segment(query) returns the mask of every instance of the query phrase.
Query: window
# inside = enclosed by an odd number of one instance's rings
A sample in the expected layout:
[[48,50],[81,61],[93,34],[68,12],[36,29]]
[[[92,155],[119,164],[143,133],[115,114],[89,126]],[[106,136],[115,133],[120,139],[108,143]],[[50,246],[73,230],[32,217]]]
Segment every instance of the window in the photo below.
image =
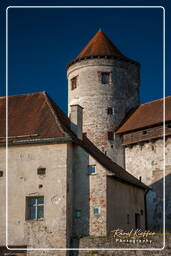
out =
[[114,140],[114,133],[112,132],[108,132],[108,140]]
[[73,91],[76,87],[77,89],[77,77],[75,77],[71,79],[71,88]]
[[136,229],[140,229],[141,227],[140,219],[140,215],[141,214],[137,213],[135,215],[135,227]]
[[4,171],[0,170],[0,177],[3,177],[3,172]]
[[96,208],[94,208],[94,214],[96,215],[100,214],[100,208],[98,207]]
[[81,216],[81,210],[76,210],[75,212],[75,216],[76,218],[80,218]]
[[111,82],[111,77],[112,73],[110,72],[101,72],[101,83],[104,84],[110,84]]
[[127,224],[130,224],[130,216],[131,215],[127,214]]
[[147,134],[147,131],[143,130],[145,131],[142,132],[144,135]]
[[96,166],[94,165],[89,165],[88,168],[88,174],[91,175],[96,174]]
[[40,175],[45,175],[46,173],[46,168],[41,168],[41,167],[37,169],[37,174]]
[[108,115],[112,115],[113,113],[113,108],[109,107],[108,106],[107,113]]
[[26,218],[28,220],[36,220],[44,218],[44,197],[42,196],[40,197],[27,197],[26,200],[27,209],[26,210],[27,215]]

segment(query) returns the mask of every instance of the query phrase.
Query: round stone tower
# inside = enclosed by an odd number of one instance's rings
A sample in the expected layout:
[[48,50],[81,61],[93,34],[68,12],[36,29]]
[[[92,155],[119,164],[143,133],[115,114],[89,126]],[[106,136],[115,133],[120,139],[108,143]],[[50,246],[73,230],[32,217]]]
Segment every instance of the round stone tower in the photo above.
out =
[[68,89],[68,113],[70,116],[70,106],[72,105],[79,104],[83,109],[83,132],[87,133],[87,137],[102,151],[115,162],[124,167],[124,155],[121,140],[119,136],[115,135],[115,131],[127,116],[128,112],[139,104],[139,64],[123,55],[103,32],[98,31],[88,44],[74,60],[67,65]]

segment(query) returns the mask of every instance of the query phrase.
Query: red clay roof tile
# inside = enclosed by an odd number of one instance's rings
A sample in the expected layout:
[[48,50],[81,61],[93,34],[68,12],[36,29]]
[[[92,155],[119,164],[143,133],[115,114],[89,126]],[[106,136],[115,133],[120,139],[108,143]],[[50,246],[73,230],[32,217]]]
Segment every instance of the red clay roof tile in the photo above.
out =
[[123,55],[120,51],[113,43],[103,32],[99,31],[94,35],[94,36],[84,48],[76,58],[67,65],[67,67],[78,61],[86,58],[95,57],[112,57],[117,58],[136,63],[138,62],[136,62]]
[[[116,132],[116,134],[119,134],[129,132],[135,130],[143,129],[143,128],[157,125],[162,124],[163,120],[163,113],[164,115],[163,108],[163,102],[164,104],[163,98],[157,100],[139,105],[135,110]],[[165,101],[166,113],[165,120],[166,122],[171,121],[171,110],[170,112],[171,106],[171,96],[169,96],[165,98]]]
[[[83,140],[78,139],[76,135],[72,131],[70,128],[70,120],[55,103],[44,91],[39,93],[27,94],[22,95],[10,96],[8,98],[8,136],[13,137],[12,141],[17,141],[22,140],[22,143],[26,143],[28,140],[37,139],[51,138],[62,137],[70,137],[74,143],[82,147],[100,163],[108,170],[115,174],[111,177],[113,177],[129,184],[134,185],[143,189],[148,189],[148,187],[111,160],[106,156],[85,136],[83,136]],[[0,97],[0,139],[0,143],[4,143],[4,139],[2,140],[6,135],[5,129],[6,123],[6,97]]]

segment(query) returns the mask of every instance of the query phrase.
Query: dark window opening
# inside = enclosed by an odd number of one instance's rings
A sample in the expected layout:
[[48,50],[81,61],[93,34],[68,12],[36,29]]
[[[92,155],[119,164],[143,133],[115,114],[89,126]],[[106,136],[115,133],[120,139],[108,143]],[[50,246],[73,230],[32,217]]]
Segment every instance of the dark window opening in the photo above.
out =
[[143,210],[142,208],[140,212],[141,214],[142,216],[143,214]]
[[166,125],[168,126],[166,127],[171,128],[171,123],[170,123]]
[[140,229],[141,228],[140,215],[141,214],[137,213],[135,215],[135,227],[136,229]]
[[26,200],[26,219],[29,220],[36,220],[43,219],[44,217],[44,197],[42,196],[40,197],[27,197]]
[[76,218],[80,218],[81,216],[81,210],[76,210],[75,212],[75,216]]
[[144,131],[141,133],[146,134],[147,134],[147,131]]
[[77,89],[77,77],[75,77],[71,79],[71,88],[73,91],[76,87]]
[[108,84],[111,82],[110,79],[111,81],[110,76],[110,72],[102,72],[101,75],[101,83],[104,84]]
[[91,175],[96,174],[96,165],[89,165],[88,168],[88,174]]
[[130,216],[131,215],[127,214],[127,224],[130,224]]
[[3,175],[3,171],[1,169],[0,171],[0,177],[4,176]]
[[108,132],[108,140],[114,140],[114,133],[112,132]]
[[112,115],[113,113],[113,108],[109,107],[108,106],[107,113],[108,115]]
[[46,173],[46,168],[38,168],[37,170],[37,174],[40,175],[45,175]]

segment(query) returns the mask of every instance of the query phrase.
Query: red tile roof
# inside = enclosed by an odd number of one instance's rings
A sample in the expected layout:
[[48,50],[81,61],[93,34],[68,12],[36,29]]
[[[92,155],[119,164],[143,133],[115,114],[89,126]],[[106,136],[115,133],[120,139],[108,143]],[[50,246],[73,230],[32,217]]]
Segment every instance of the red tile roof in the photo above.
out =
[[[59,137],[66,136],[66,133],[61,129],[60,125],[57,125],[57,118],[54,114],[49,103],[45,92],[38,93],[28,94],[23,95],[9,96],[8,99],[8,133],[9,137],[16,137],[20,136],[27,137],[44,138],[55,137]],[[6,97],[0,97],[0,138],[5,137],[6,130],[6,122],[5,124],[6,116]]]
[[[113,177],[120,180],[144,189],[148,189],[148,187],[111,160],[105,155],[84,135],[82,140],[78,139],[76,135],[75,135],[70,128],[70,120],[55,103],[44,91],[39,93],[27,94],[22,95],[10,96],[8,98],[8,130],[9,142],[16,144],[22,142],[23,143],[33,142],[37,139],[40,144],[40,139],[59,138],[66,138],[70,137],[73,142],[83,148],[91,155],[108,170],[112,172],[115,175]],[[6,120],[6,97],[0,97],[0,143],[4,143],[6,134],[5,132]]]
[[99,31],[95,34],[95,35],[84,48],[80,53],[73,61],[69,63],[67,67],[80,60],[93,57],[112,57],[122,59],[136,63],[138,63],[128,58],[121,53],[113,43],[103,32]]
[[[119,134],[141,129],[157,125],[162,124],[163,120],[163,113],[164,115],[163,108],[163,104],[164,102],[162,97],[161,99],[150,102],[148,102],[144,104],[139,105],[135,110],[120,127],[116,132],[116,134]],[[165,117],[166,122],[171,120],[171,96],[169,96],[165,98],[166,116]]]

